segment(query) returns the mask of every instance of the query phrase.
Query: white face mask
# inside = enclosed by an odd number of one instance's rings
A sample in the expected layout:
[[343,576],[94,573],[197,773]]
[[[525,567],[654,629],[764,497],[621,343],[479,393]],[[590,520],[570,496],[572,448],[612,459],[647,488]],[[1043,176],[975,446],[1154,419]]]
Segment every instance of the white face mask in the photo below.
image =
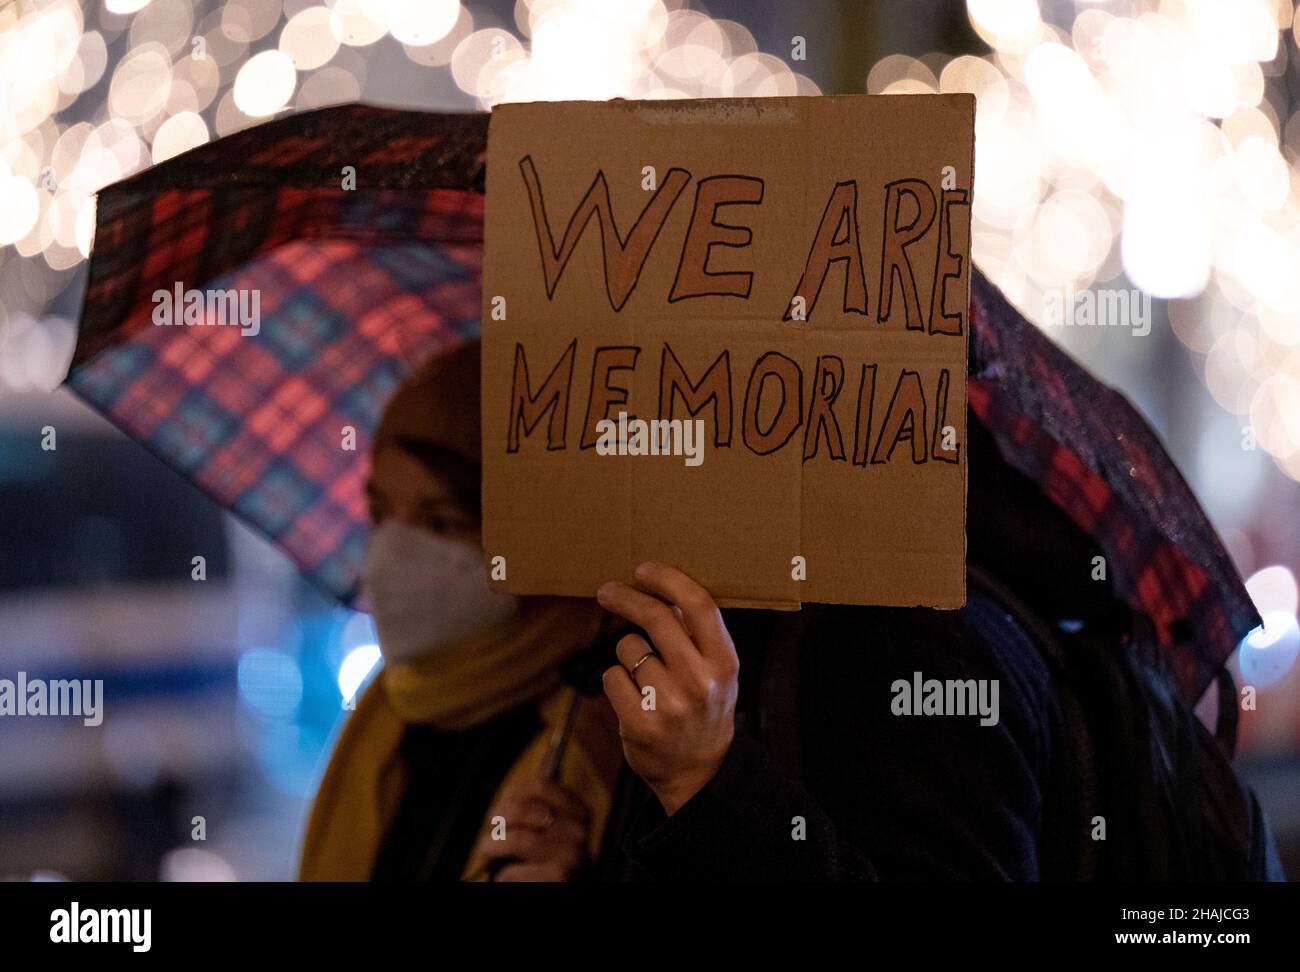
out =
[[400,662],[438,649],[513,617],[519,608],[519,597],[491,590],[480,552],[464,543],[450,540],[389,517],[369,532],[364,568],[364,581],[383,655],[388,662]]

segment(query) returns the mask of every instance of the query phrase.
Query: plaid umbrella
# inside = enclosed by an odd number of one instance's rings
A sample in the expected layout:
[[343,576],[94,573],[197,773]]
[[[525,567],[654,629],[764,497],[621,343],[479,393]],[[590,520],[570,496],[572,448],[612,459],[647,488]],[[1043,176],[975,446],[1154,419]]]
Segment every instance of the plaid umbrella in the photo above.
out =
[[[485,115],[451,115],[344,106],[284,118],[195,149],[101,192],[79,340],[68,383],[83,399],[281,547],[312,582],[342,601],[354,599],[366,528],[363,457],[383,405],[402,377],[435,351],[479,332]],[[972,289],[970,407],[993,435],[1005,460],[1034,481],[1106,554],[1117,591],[1151,619],[1186,700],[1198,698],[1242,636],[1260,622],[1243,585],[1197,502],[1147,424],[1121,395],[1097,381],[1016,312],[978,272]],[[185,288],[260,290],[262,324],[258,335],[245,338],[236,327],[152,327],[153,292]],[[354,167],[356,189],[342,188],[348,166]],[[339,447],[351,433],[354,451]]]

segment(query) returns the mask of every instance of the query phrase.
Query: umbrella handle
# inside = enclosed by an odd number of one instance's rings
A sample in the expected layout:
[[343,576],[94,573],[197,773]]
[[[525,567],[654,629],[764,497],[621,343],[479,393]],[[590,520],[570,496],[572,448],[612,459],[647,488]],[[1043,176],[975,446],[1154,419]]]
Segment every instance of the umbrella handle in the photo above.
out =
[[541,775],[543,779],[554,781],[558,779],[564,756],[573,733],[582,699],[582,694],[575,685],[567,688],[568,696],[564,718],[553,728],[548,744],[548,748],[543,759]]

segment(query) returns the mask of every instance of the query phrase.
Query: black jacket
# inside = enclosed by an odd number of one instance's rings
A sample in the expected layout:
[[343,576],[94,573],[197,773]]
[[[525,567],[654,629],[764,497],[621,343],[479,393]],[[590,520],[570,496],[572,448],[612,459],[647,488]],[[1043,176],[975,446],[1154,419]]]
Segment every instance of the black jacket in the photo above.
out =
[[[1046,668],[1035,652],[987,639],[971,608],[962,612],[814,607],[788,619],[731,616],[729,625],[742,656],[741,707],[735,739],[715,777],[670,819],[644,785],[628,772],[597,874],[610,880],[1033,880],[1039,878],[1039,844],[1051,747],[1051,704]],[[918,670],[927,679],[988,679],[999,681],[999,721],[982,726],[977,715],[893,715],[891,686],[900,679],[910,684]],[[760,627],[775,629],[767,640],[757,638]]]
[[[715,777],[669,819],[648,787],[624,764],[600,855],[586,877],[598,880],[713,880],[1036,879],[1051,728],[1047,672],[1036,653],[990,642],[969,616],[973,606],[961,612],[815,607],[790,615],[751,611],[725,613],[742,662],[735,738]],[[377,879],[457,879],[500,778],[541,725],[528,703],[470,731],[447,733],[420,726],[409,728],[402,748],[410,783],[374,872]],[[985,727],[976,716],[893,716],[891,684],[918,671],[927,679],[996,679],[999,683],[999,722]],[[602,645],[594,669],[615,663]]]

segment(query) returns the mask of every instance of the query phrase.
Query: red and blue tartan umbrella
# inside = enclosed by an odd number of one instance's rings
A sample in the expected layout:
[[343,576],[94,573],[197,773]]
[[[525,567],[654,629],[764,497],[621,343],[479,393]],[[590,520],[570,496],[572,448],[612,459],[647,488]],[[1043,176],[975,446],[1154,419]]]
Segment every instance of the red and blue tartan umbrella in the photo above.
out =
[[[400,378],[437,350],[479,333],[486,115],[451,115],[344,106],[288,117],[208,144],[101,191],[79,339],[68,383],[88,403],[282,548],[311,582],[345,602],[354,599],[366,532],[364,484],[369,437]],[[1198,699],[1242,636],[1260,621],[1239,577],[1201,508],[1153,432],[1123,396],[1096,380],[1020,315],[978,272],[972,288],[970,407],[995,438],[1002,456],[1093,537],[1109,561],[1116,590],[1151,620],[1187,701]],[[262,325],[256,337],[243,337],[237,327],[152,327],[153,293],[179,283],[194,289],[260,290]],[[355,167],[356,189],[341,188],[346,166]],[[355,452],[339,447],[348,428],[355,430]]]

